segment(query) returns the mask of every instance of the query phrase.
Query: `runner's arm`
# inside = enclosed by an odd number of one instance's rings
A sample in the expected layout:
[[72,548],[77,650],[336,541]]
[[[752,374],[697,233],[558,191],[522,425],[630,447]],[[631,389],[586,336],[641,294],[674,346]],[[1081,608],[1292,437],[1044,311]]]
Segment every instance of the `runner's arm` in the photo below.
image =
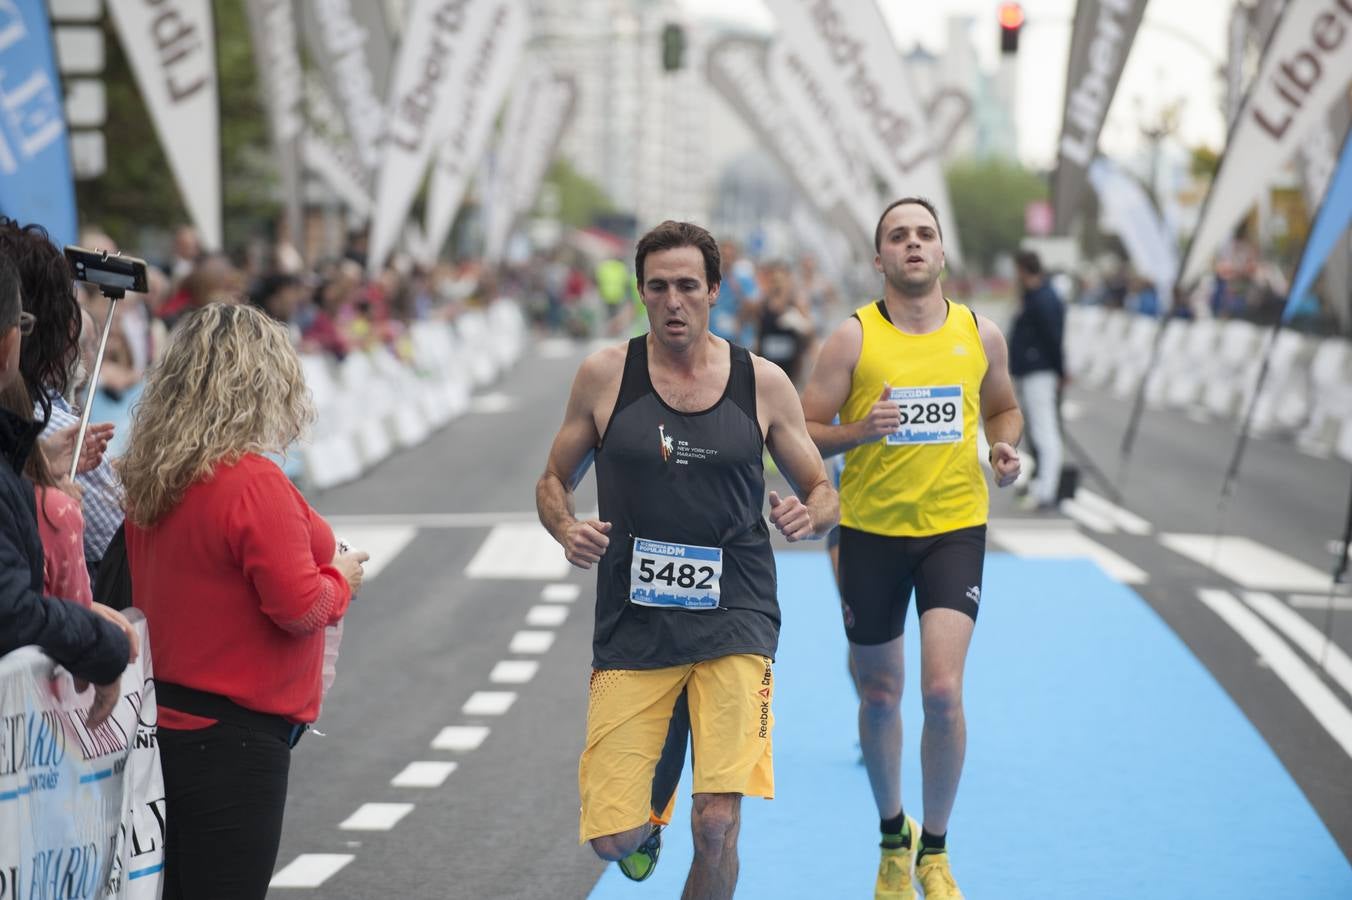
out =
[[979,330],[988,365],[980,390],[980,404],[987,440],[991,448],[990,460],[998,485],[1003,487],[1013,482],[1021,469],[1017,449],[1023,430],[1023,417],[1018,405],[1008,367],[1008,351],[1004,337],[994,322],[984,316],[979,318]]
[[854,368],[862,348],[862,325],[851,315],[832,333],[823,345],[802,396],[801,405],[808,433],[823,457],[832,457],[876,438],[867,432],[868,419],[839,425],[831,424],[849,396]]
[[576,517],[574,507],[574,491],[590,466],[600,439],[592,407],[604,379],[597,357],[588,357],[579,369],[574,381],[562,424],[552,444],[544,472],[537,483],[536,492],[537,513],[541,523],[563,548],[569,561],[586,569],[599,558],[608,543],[608,524],[597,521],[580,522]]
[[[799,496],[776,502],[777,495],[772,496],[771,521],[791,540],[822,537],[839,522],[839,498],[827,475],[822,459],[808,432],[800,401],[792,383],[781,368],[757,358],[756,371],[758,390],[769,414],[766,443],[771,455]],[[806,519],[796,510],[799,503],[806,510]]]

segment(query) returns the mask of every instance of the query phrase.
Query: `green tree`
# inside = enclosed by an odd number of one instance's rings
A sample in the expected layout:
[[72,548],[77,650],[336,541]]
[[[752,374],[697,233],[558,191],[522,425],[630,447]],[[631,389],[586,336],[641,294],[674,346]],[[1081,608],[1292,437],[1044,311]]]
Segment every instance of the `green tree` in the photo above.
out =
[[1010,160],[990,158],[960,161],[949,167],[946,174],[953,210],[969,270],[988,273],[997,255],[1015,251],[1025,234],[1024,219],[1027,203],[1048,198],[1047,184],[1043,177]]
[[[133,254],[145,228],[169,230],[189,220],[178,189],[111,20],[105,19],[107,121],[103,127],[107,145],[107,172],[95,179],[77,182],[77,200],[82,226],[99,225]],[[254,235],[268,230],[281,209],[276,194],[277,174],[249,38],[245,6],[241,3],[215,3],[218,79],[220,103],[224,238],[227,249],[239,249]]]
[[554,160],[544,180],[555,187],[559,201],[558,220],[567,227],[586,227],[593,224],[597,215],[615,211],[613,203],[603,189],[594,182],[577,172],[567,160],[561,158]]

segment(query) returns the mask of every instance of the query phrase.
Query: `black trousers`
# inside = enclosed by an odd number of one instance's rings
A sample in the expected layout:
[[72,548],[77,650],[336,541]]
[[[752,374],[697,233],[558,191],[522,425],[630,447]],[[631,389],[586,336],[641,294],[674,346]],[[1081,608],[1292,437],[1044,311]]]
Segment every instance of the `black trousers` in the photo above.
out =
[[166,794],[166,838],[163,900],[264,900],[279,848],[289,772],[290,748],[279,738],[243,727],[220,723],[205,729],[185,731],[160,728],[158,735]]

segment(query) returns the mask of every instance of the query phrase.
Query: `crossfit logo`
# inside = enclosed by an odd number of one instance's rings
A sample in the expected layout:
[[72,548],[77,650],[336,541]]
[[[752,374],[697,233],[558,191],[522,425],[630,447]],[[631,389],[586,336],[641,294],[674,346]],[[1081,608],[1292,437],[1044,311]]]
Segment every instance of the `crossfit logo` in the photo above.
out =
[[770,658],[764,658],[765,666],[764,672],[761,682],[761,688],[757,693],[760,698],[759,730],[758,735],[762,740],[768,738],[772,676],[772,667]]

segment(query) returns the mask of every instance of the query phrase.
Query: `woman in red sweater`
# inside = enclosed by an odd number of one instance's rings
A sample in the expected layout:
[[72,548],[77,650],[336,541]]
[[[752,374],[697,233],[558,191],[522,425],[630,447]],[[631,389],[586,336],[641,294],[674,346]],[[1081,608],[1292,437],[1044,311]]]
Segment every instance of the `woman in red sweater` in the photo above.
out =
[[159,710],[159,742],[166,792],[167,833],[164,898],[264,898],[280,840],[291,748],[319,710],[325,627],[339,622],[361,583],[364,552],[337,553],[333,532],[265,452],[285,450],[313,418],[308,392],[285,328],[252,307],[211,304],[184,317],[148,381],[133,420],[127,453],[117,466],[125,489],[127,551],[135,605],[148,620]]

